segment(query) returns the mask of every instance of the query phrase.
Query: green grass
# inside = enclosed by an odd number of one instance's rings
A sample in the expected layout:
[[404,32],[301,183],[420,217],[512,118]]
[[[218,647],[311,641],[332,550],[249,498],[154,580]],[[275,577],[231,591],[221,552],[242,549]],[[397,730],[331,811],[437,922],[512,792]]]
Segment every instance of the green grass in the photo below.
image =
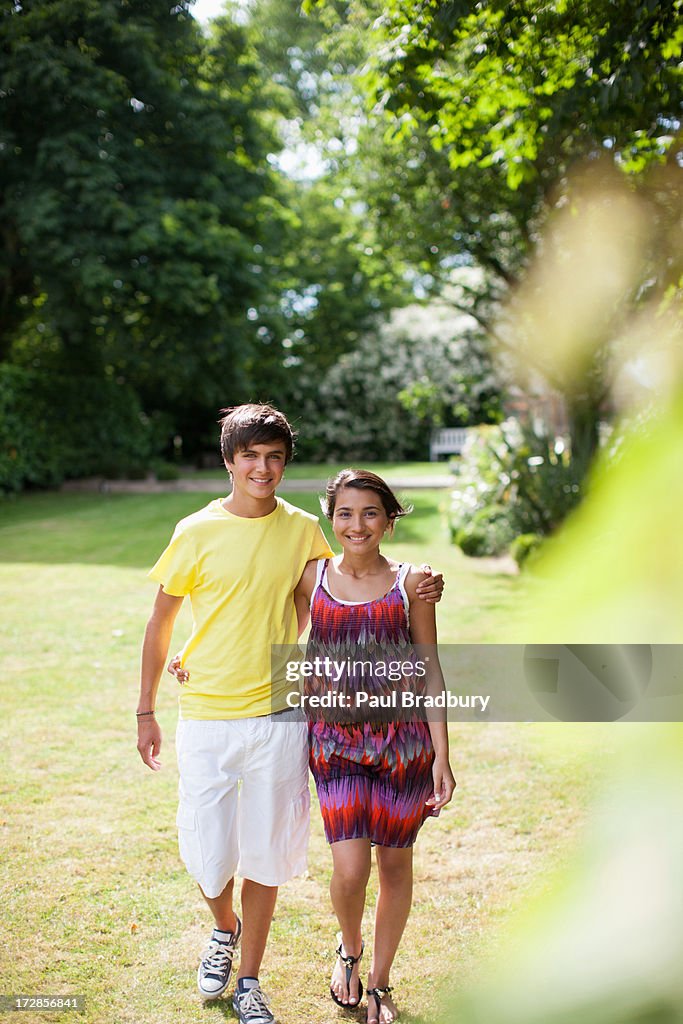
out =
[[[447,460],[438,462],[409,462],[401,463],[379,462],[364,462],[358,464],[359,468],[371,470],[389,481],[397,479],[436,476],[449,476],[450,464]],[[323,480],[348,467],[349,463],[308,463],[295,460],[286,467],[286,478],[292,480]],[[225,477],[225,470],[221,468],[207,470],[195,470],[182,474],[190,477],[210,480]]]
[[[0,829],[3,851],[2,891],[4,938],[0,953],[3,993],[88,993],[86,1021],[98,1024],[150,1021],[160,1024],[233,1019],[227,1002],[203,1008],[195,993],[194,970],[208,930],[207,911],[178,858],[174,825],[177,780],[173,746],[177,686],[168,676],[157,701],[164,735],[163,772],[154,775],[141,764],[134,746],[139,642],[155,590],[144,575],[166,543],[176,520],[200,506],[210,495],[115,496],[43,494],[22,496],[0,505],[0,590],[3,663],[2,774],[0,778]],[[440,986],[464,986],[488,953],[490,937],[514,907],[544,888],[545,871],[564,865],[572,838],[586,825],[586,806],[612,746],[610,727],[479,724],[452,726],[452,759],[459,786],[454,802],[438,821],[427,823],[417,844],[415,905],[392,977],[404,1021],[414,1024],[440,1019]],[[327,998],[336,927],[327,896],[331,861],[314,805],[309,873],[282,889],[262,978],[284,1023],[348,1020]],[[449,545],[441,513],[442,491],[414,492],[415,513],[400,523],[389,549],[395,557],[419,562],[426,557],[446,574],[447,590],[438,612],[442,641],[495,641],[515,605],[522,581],[491,564],[473,562]],[[189,629],[189,611],[184,607],[176,629],[176,645]],[[371,948],[371,913],[375,892],[373,876],[365,933]],[[315,494],[290,498],[313,512]],[[55,1014],[40,1013],[40,1022],[66,1019]]]

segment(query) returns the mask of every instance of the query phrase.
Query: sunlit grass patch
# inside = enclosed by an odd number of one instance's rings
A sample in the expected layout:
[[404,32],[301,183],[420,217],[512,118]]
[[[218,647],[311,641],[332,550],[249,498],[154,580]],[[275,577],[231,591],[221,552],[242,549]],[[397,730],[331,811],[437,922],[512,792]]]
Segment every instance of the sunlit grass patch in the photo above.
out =
[[[0,950],[4,992],[86,993],[88,1022],[166,1022],[232,1019],[228,1002],[204,1009],[194,988],[197,959],[210,929],[205,905],[178,858],[174,823],[177,779],[173,745],[176,685],[170,677],[162,682],[158,705],[164,737],[161,774],[144,768],[134,746],[139,642],[155,591],[144,574],[166,543],[176,520],[211,497],[197,494],[129,497],[40,495],[17,499],[0,511],[0,599],[2,603],[3,697],[0,831],[3,847],[2,891],[5,941]],[[487,954],[489,938],[512,907],[537,892],[545,870],[563,863],[571,840],[584,826],[592,788],[609,755],[604,736],[582,726],[452,725],[452,761],[458,782],[457,796],[438,821],[427,822],[416,847],[415,905],[391,980],[406,1021],[438,1021],[441,986],[464,984]],[[327,898],[331,864],[314,800],[309,873],[282,888],[262,978],[282,1021],[343,1021],[327,994],[337,927]],[[430,562],[445,573],[448,589],[439,609],[441,637],[446,642],[482,642],[496,637],[515,600],[520,578],[471,562],[449,544],[440,509],[441,492],[414,492],[415,514],[401,523],[388,549],[396,558]],[[372,946],[371,922],[377,881],[373,874],[365,923],[367,970]],[[189,609],[183,609],[175,632],[178,645],[189,628]],[[296,495],[295,501],[314,511],[316,495]],[[555,745],[551,730],[576,739]],[[62,1019],[45,1012],[40,1022]]]

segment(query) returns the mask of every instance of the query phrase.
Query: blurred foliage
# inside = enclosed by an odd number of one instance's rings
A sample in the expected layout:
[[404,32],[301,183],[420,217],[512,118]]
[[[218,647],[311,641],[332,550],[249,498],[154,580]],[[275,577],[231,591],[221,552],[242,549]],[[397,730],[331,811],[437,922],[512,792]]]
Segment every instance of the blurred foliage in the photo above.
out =
[[541,535],[534,533],[526,533],[518,535],[514,538],[510,546],[510,554],[520,568],[527,563],[531,556],[540,549],[543,539]]
[[651,363],[672,343],[683,274],[683,249],[680,242],[683,219],[682,173],[670,153],[665,163],[654,165],[635,182],[623,178],[605,158],[578,167],[565,189],[564,203],[550,214],[524,279],[515,292],[506,311],[508,329],[515,340],[519,367],[534,367],[564,395],[574,450],[590,451],[598,446],[599,421],[612,416],[618,404],[632,405],[638,382],[648,376],[639,371],[636,362]]
[[[683,1017],[683,988],[680,969],[683,949],[683,790],[679,782],[683,771],[683,727],[680,723],[664,726],[617,725],[613,741],[618,744],[611,778],[598,795],[581,844],[572,860],[509,920],[486,960],[486,973],[453,1001],[442,1017],[456,1024],[639,1024],[679,1024]],[[553,731],[554,756],[561,756],[563,740],[559,724]]]
[[616,643],[680,643],[683,636],[683,533],[680,525],[683,520],[683,393],[680,368],[677,373],[678,387],[667,402],[652,410],[644,426],[641,419],[624,429],[614,458],[606,447],[592,471],[586,498],[555,537],[546,542],[534,563],[534,575],[540,578],[521,628],[538,642]]

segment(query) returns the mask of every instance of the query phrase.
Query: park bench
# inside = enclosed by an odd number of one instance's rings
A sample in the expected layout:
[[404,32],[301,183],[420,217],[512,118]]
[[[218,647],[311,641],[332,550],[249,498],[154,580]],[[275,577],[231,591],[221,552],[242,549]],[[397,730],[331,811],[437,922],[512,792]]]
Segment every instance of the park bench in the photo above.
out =
[[467,428],[444,428],[432,431],[430,439],[430,461],[437,461],[441,455],[460,455],[466,442],[468,434]]

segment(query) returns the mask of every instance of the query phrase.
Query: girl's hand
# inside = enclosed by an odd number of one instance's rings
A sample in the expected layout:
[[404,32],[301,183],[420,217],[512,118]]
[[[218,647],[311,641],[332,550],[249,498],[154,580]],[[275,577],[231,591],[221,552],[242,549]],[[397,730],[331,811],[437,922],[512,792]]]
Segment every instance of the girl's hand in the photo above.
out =
[[427,805],[439,810],[450,801],[456,787],[456,783],[447,758],[441,758],[437,757],[434,762],[433,767],[434,795],[426,801]]
[[180,655],[175,655],[172,659],[167,667],[167,671],[176,678],[179,684],[182,685],[189,679],[189,671],[181,667],[181,660]]
[[442,573],[435,573],[428,564],[420,565],[420,571],[426,574],[428,578],[418,584],[416,590],[417,596],[422,600],[432,603],[438,603],[441,599],[444,588],[444,582]]

